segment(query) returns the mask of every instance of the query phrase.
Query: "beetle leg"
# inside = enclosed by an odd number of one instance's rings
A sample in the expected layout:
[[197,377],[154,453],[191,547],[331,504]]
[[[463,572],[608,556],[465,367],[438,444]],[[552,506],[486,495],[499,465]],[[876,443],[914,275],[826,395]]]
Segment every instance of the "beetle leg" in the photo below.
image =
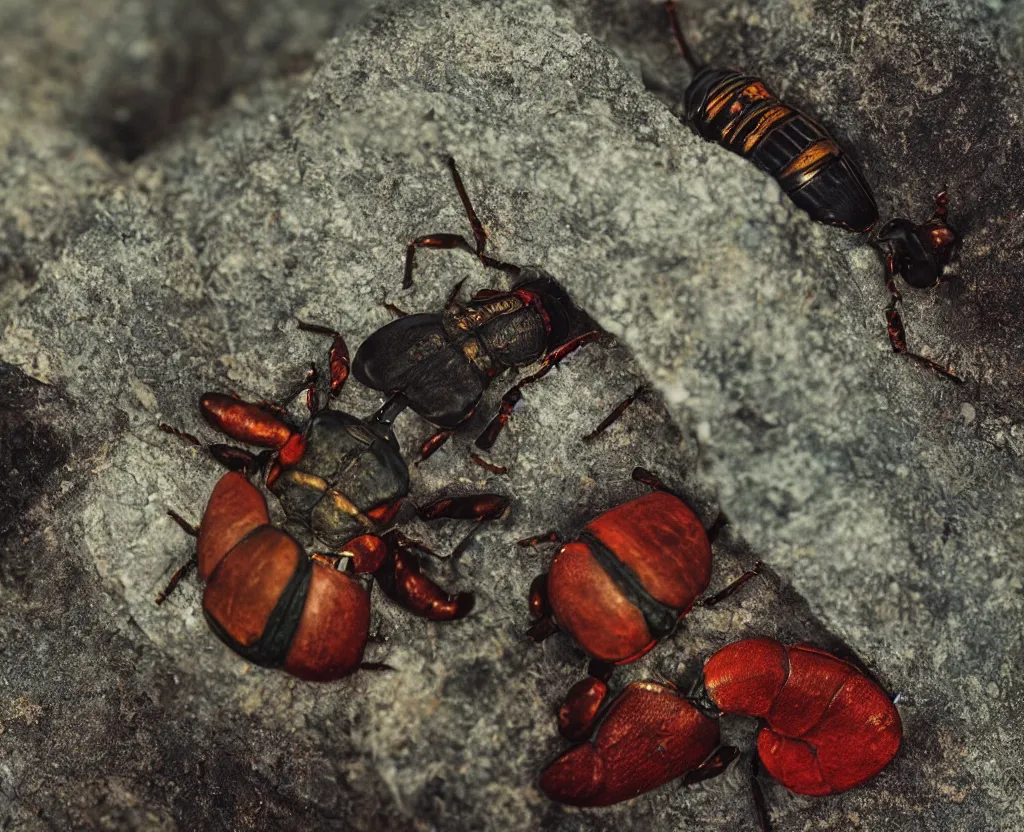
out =
[[471,244],[460,235],[447,233],[440,233],[420,237],[413,240],[407,245],[403,282],[403,290],[412,287],[415,252],[417,248],[451,249],[460,249],[472,254],[477,253]]
[[205,450],[218,462],[228,469],[252,476],[266,464],[270,455],[266,452],[256,455],[247,450],[223,443],[204,445],[199,439],[192,435],[164,423],[159,423],[158,428],[165,432],[178,437]]
[[483,493],[437,499],[417,510],[420,518],[428,521],[441,518],[460,520],[473,520],[478,521],[473,529],[461,540],[448,557],[454,565],[469,547],[480,530],[483,523],[499,519],[506,514],[510,501],[508,497],[497,494]]
[[459,196],[473,231],[475,247],[460,235],[443,233],[420,237],[410,242],[407,248],[403,284],[403,288],[411,287],[415,252],[417,248],[461,249],[477,256],[484,266],[501,270],[518,277],[522,270],[517,266],[497,260],[484,254],[487,240],[487,234],[475,211],[469,198],[453,157],[448,156],[448,164]]
[[720,510],[718,515],[712,524],[708,529],[706,533],[709,543],[713,546],[721,533],[729,523],[729,521],[725,514]]
[[450,437],[454,434],[454,430],[450,429],[440,429],[422,444],[419,458],[415,464],[422,463],[447,442]]
[[507,422],[515,406],[521,399],[520,385],[517,384],[506,392],[501,400],[498,411],[486,428],[476,439],[475,445],[482,450],[489,450],[494,444]]
[[[161,605],[173,591],[181,580],[189,574],[197,566],[197,553],[193,552],[190,558],[174,573],[166,586],[158,595],[155,600],[156,605]],[[175,521],[180,528],[192,537],[198,537],[198,530],[173,510],[168,510],[167,514]]]
[[682,498],[676,491],[671,488],[657,475],[642,467],[636,466],[631,473],[632,479],[637,482],[659,491],[672,495],[682,500]]
[[760,767],[758,755],[756,751],[752,754],[751,777],[751,786],[752,798],[756,815],[762,832],[771,832],[771,824],[762,788],[759,781]]
[[350,360],[347,345],[342,335],[329,327],[298,321],[299,330],[325,335],[332,338],[332,344],[329,350],[330,391],[331,397],[338,397],[349,375]]
[[667,0],[665,7],[668,13],[673,33],[682,57],[694,73],[698,72],[703,66],[695,60],[683,36],[676,10],[676,3],[672,0]]
[[476,301],[487,300],[507,293],[497,290],[488,288],[484,288],[479,290],[472,296],[472,300]]
[[759,574],[763,566],[762,562],[758,559],[755,563],[752,569],[746,571],[720,591],[712,596],[696,602],[696,606],[705,607],[712,607],[735,593],[751,579],[755,576]]
[[374,574],[382,590],[387,596],[418,616],[435,621],[460,619],[470,612],[474,603],[474,596],[470,593],[449,594],[421,572],[419,561],[412,548],[424,548],[393,531],[384,537],[388,547],[388,553],[382,565]]
[[591,330],[576,337],[548,353],[536,372],[520,380],[506,392],[501,401],[498,412],[474,443],[482,450],[489,450],[497,439],[508,420],[515,406],[521,398],[521,388],[540,380],[559,364],[564,359],[581,347],[599,338],[602,333],[597,330]]
[[476,255],[484,266],[501,270],[513,276],[518,276],[522,270],[517,266],[494,259],[484,254],[488,236],[472,205],[465,188],[453,157],[449,156],[448,163],[457,191],[466,211],[468,220],[472,228],[476,247]]
[[608,689],[606,681],[591,675],[577,683],[569,690],[557,713],[558,729],[561,737],[574,742],[584,740],[591,735],[598,714],[607,696]]
[[307,405],[311,412],[315,412],[313,405],[318,376],[318,370],[315,364],[311,364],[302,381],[290,388],[286,394],[276,401],[262,400],[256,404],[276,415],[284,422],[290,422],[290,417],[286,408],[302,393],[306,393]]
[[429,520],[442,518],[446,519],[488,521],[500,518],[506,511],[510,501],[507,496],[488,493],[439,498],[417,509],[420,519]]
[[458,300],[461,289],[465,282],[466,278],[463,278],[456,283],[451,290],[445,302],[444,307],[445,310],[456,308],[460,305]]
[[540,643],[556,633],[559,629],[557,625],[549,618],[542,618],[535,622],[527,631],[527,635],[530,640],[536,643]]
[[942,376],[958,383],[963,381],[948,369],[926,357],[908,350],[905,329],[899,309],[902,304],[902,297],[895,285],[893,267],[893,257],[890,253],[887,258],[886,266],[888,274],[887,281],[887,286],[892,296],[886,312],[887,332],[894,353],[906,356]]
[[376,572],[386,560],[388,552],[388,545],[381,537],[371,534],[365,534],[348,541],[337,554],[337,557],[350,558],[353,566],[353,571],[357,574],[371,574]]
[[377,662],[363,662],[358,665],[358,669],[362,670],[390,672],[397,670],[394,667],[385,663]]
[[625,412],[635,401],[644,389],[643,385],[637,387],[631,394],[621,401],[605,419],[601,421],[593,431],[582,438],[583,442],[588,443],[593,441],[601,435],[618,420],[620,419]]
[[202,446],[202,442],[195,436],[162,422],[158,424],[158,428],[164,432],[178,437],[196,446]]
[[492,463],[480,456],[471,452],[470,457],[471,461],[475,464],[487,471],[499,475],[506,475],[508,471],[507,467]]
[[405,549],[415,549],[430,557],[440,560],[445,559],[445,556],[439,554],[421,542],[408,537],[401,532],[396,530],[392,530],[386,534],[386,542],[388,546],[395,546]]
[[540,643],[558,631],[558,627],[551,616],[547,593],[547,583],[548,573],[542,573],[535,578],[530,587],[529,606],[531,614],[536,620],[532,626],[527,630],[527,636],[536,643]]
[[739,750],[733,746],[721,746],[696,768],[686,774],[680,781],[685,785],[690,785],[710,779],[722,774],[739,754]]
[[474,209],[467,193],[453,157],[449,156],[447,162],[453,177],[454,183],[467,215],[468,220],[472,228],[475,242],[476,242],[476,255],[482,255],[486,246],[487,234]]
[[541,544],[561,544],[561,540],[558,532],[553,530],[543,534],[520,540],[516,544],[522,547],[534,548]]
[[204,393],[200,400],[200,411],[206,421],[214,428],[236,440],[262,447],[280,449],[290,441],[298,432],[283,413],[278,409],[266,403],[249,403],[230,395],[213,392]]

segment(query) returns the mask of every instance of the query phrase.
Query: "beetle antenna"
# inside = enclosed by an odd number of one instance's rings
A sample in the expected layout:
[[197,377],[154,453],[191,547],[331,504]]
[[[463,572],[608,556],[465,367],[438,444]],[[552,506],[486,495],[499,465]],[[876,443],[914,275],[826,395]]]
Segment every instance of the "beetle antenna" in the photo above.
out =
[[681,55],[694,73],[698,72],[703,68],[703,64],[696,60],[684,38],[678,17],[675,0],[667,0],[665,7],[670,19],[670,24]]

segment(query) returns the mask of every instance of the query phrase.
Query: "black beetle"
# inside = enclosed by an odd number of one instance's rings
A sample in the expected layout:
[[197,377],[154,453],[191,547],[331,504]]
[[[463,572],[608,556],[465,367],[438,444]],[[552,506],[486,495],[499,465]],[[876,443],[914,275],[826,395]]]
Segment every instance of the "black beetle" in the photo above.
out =
[[468,302],[459,301],[460,282],[452,292],[442,313],[405,314],[374,332],[360,345],[352,364],[353,376],[366,386],[389,395],[400,395],[408,407],[440,429],[422,445],[421,460],[427,457],[446,441],[455,429],[473,415],[483,393],[495,377],[511,369],[541,361],[539,370],[522,379],[503,396],[498,413],[475,442],[483,450],[491,448],[521,395],[521,387],[543,377],[566,356],[602,334],[549,274],[535,266],[518,266],[493,259],[484,253],[487,237],[467,195],[453,158],[447,162],[474,233],[476,246],[457,234],[434,234],[415,239],[408,244],[404,285],[411,285],[415,251],[419,248],[460,249],[476,255],[484,265],[506,272],[517,280],[508,292],[484,288]]
[[[758,168],[775,178],[788,196],[815,221],[860,233],[872,231],[878,220],[878,210],[872,191],[857,166],[825,129],[809,117],[777,98],[760,79],[742,72],[705,65],[695,59],[684,38],[676,13],[674,0],[665,3],[679,51],[695,74],[684,94],[685,117],[699,135],[753,162]],[[909,352],[898,306],[903,302],[892,278],[899,273],[912,287],[925,288],[935,285],[957,249],[959,237],[946,221],[947,193],[941,192],[936,199],[937,209],[930,221],[920,224],[900,218],[888,221],[868,240],[877,247],[888,248],[886,279],[892,299],[887,311],[888,334],[894,350],[957,382],[961,380],[944,367],[923,356]]]

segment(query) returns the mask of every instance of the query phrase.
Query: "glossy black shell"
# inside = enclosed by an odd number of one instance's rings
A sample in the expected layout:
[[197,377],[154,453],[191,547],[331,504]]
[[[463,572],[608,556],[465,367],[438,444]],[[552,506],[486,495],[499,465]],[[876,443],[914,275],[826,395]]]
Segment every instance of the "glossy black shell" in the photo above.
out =
[[[858,232],[869,230],[878,220],[878,211],[873,195],[862,174],[825,129],[807,116],[779,100],[760,79],[733,70],[705,67],[697,73],[685,93],[684,102],[686,117],[700,135],[751,161],[760,169],[773,177],[797,206],[804,210],[816,221]],[[836,152],[821,166],[808,173],[786,175],[785,170],[803,155],[824,142],[832,142]],[[786,112],[759,135],[760,117],[784,107]],[[763,89],[767,96],[745,101],[743,92],[755,87]],[[709,103],[719,95],[726,98],[713,115],[708,112]]]
[[929,224],[919,225],[905,219],[899,218],[888,221],[880,229],[875,240],[879,243],[888,245],[893,257],[893,269],[912,287],[922,289],[929,288],[937,284],[944,265],[948,262],[948,256],[940,259],[928,238]]

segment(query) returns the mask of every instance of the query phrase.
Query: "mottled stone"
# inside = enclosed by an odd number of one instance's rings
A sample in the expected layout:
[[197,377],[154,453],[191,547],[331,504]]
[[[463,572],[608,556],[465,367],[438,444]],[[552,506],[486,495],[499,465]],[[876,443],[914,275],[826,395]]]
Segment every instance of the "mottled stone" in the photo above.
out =
[[[880,262],[863,239],[813,224],[749,163],[697,138],[672,112],[689,75],[674,55],[661,4],[437,0],[354,9],[329,3],[0,2],[4,87],[0,94],[0,358],[48,387],[6,369],[0,377],[1,460],[20,459],[0,538],[0,817],[7,828],[551,830],[754,829],[746,761],[698,788],[668,787],[612,809],[583,811],[552,806],[535,787],[538,771],[561,750],[552,710],[586,663],[562,635],[535,647],[526,640],[528,587],[551,553],[518,549],[515,540],[554,527],[569,535],[600,511],[643,492],[628,476],[635,463],[661,471],[711,524],[720,506],[733,522],[715,552],[714,588],[761,556],[772,570],[718,609],[695,612],[668,641],[613,682],[660,675],[688,685],[711,650],[756,633],[854,651],[901,700],[906,739],[898,759],[869,786],[821,801],[766,788],[776,830],[856,828],[910,830],[1018,829],[1024,730],[1019,711],[1022,534],[1021,265],[1020,14],[1007,3],[687,2],[684,26],[702,56],[763,74],[775,90],[823,121],[859,158],[885,215],[927,216],[931,194],[946,185],[966,243],[949,282],[930,292],[905,292],[911,347],[955,366],[967,383],[957,387],[890,353],[882,315],[887,299]],[[412,501],[488,487],[516,498],[509,520],[483,532],[459,564],[429,564],[451,586],[478,592],[478,609],[464,622],[434,625],[411,617],[376,593],[369,658],[397,669],[319,687],[246,665],[220,645],[202,619],[194,578],[159,608],[152,600],[192,546],[165,510],[198,520],[219,468],[155,426],[163,420],[212,440],[196,409],[207,388],[277,398],[326,352],[324,340],[295,330],[296,317],[335,326],[355,345],[390,318],[383,300],[411,310],[437,308],[459,278],[469,291],[504,280],[461,252],[421,252],[413,289],[400,289],[405,242],[423,233],[470,231],[443,160],[455,155],[497,257],[548,269],[616,339],[588,346],[531,388],[491,455],[510,476],[487,475],[467,454],[505,387],[497,382],[473,424],[413,474]],[[405,530],[445,552],[468,531],[463,523],[427,525],[405,518]],[[599,442],[580,440],[639,383],[654,385]],[[395,428],[405,449],[416,448],[431,427],[410,413]],[[339,406],[367,414],[380,400],[352,382]],[[725,737],[749,750],[754,726],[731,721]]]

